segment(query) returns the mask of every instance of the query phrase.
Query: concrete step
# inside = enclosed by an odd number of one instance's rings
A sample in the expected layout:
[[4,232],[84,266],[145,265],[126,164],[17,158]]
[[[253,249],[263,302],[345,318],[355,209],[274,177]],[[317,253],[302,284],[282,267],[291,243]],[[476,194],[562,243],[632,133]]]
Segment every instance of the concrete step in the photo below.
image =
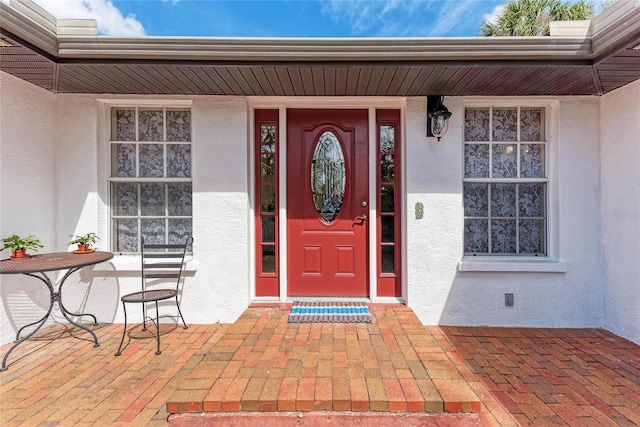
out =
[[276,413],[256,412],[232,412],[172,414],[168,420],[169,427],[204,427],[208,426],[225,427],[251,426],[270,427],[310,427],[329,426],[352,427],[421,427],[425,426],[452,427],[476,427],[482,425],[478,415],[473,413],[463,414],[418,414],[378,412],[341,412],[319,411],[317,412],[280,412]]

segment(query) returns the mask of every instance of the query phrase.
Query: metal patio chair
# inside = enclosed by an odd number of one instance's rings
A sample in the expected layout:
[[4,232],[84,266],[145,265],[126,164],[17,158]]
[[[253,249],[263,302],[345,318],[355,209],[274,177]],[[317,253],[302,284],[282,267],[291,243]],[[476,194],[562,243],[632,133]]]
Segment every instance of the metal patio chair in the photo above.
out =
[[[142,304],[143,312],[143,330],[147,330],[147,321],[153,323],[156,329],[157,355],[161,354],[160,347],[160,330],[158,302],[175,298],[176,306],[184,329],[188,328],[179,306],[178,293],[183,270],[186,251],[193,241],[193,237],[188,237],[183,244],[146,244],[143,238],[141,242],[142,275],[142,291],[130,293],[121,297],[124,313],[124,328],[120,345],[115,356],[120,356],[127,330],[127,315],[126,306],[131,303]],[[155,303],[156,314],[155,319],[147,315],[147,303]],[[155,288],[160,283],[168,282],[175,282],[175,286],[170,288]]]

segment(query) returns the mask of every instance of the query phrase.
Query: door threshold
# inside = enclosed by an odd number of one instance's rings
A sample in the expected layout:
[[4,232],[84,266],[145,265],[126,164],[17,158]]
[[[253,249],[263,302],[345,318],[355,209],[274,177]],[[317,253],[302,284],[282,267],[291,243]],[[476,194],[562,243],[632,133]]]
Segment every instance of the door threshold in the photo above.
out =
[[307,296],[301,296],[297,297],[293,296],[289,296],[283,301],[276,297],[257,297],[252,300],[250,304],[290,304],[295,301],[310,302],[359,302],[381,304],[401,304],[406,305],[404,299],[393,297],[385,297],[376,299],[374,303],[369,297],[347,297]]
[[322,302],[359,302],[363,302],[370,303],[371,299],[368,297],[352,297],[346,296],[342,297],[338,296],[302,296],[298,297],[294,296],[287,297],[287,302],[300,301],[309,302],[307,301]]

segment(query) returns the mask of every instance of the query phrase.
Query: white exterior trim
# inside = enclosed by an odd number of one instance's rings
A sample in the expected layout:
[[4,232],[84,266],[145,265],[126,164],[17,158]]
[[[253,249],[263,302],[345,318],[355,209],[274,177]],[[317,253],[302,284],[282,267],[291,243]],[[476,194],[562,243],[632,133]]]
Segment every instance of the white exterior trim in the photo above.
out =
[[[286,129],[287,123],[287,110],[285,106],[279,107],[279,148],[278,152],[279,158],[279,184],[278,182],[280,200],[279,209],[279,240],[279,269],[280,301],[286,301],[288,297],[288,285],[287,281],[288,261],[287,252],[288,248],[287,243],[288,238],[287,217],[287,170],[286,166],[287,150],[287,133]],[[253,284],[254,290],[256,285],[254,280]],[[250,109],[254,110],[255,107]]]
[[313,96],[305,97],[259,97],[249,96],[247,99],[249,107],[253,109],[264,109],[268,108],[277,109],[282,108],[286,109],[291,108],[337,109],[352,109],[357,108],[361,109],[375,108],[403,108],[406,104],[406,99],[403,97],[317,97]]
[[[287,142],[287,108],[340,109],[368,109],[369,157],[369,202],[368,223],[369,243],[368,247],[369,265],[368,273],[369,277],[368,289],[370,301],[378,302],[389,299],[377,297],[377,246],[376,235],[377,231],[375,219],[377,214],[377,163],[372,160],[376,158],[377,136],[376,109],[395,108],[401,110],[401,120],[404,120],[406,98],[372,97],[343,98],[327,97],[247,97],[251,121],[248,142],[252,147],[256,144],[253,139],[255,122],[255,109],[279,109],[279,181],[278,185],[279,197],[279,297],[255,297],[256,278],[255,271],[256,265],[255,254],[250,263],[251,273],[250,295],[254,301],[265,301],[277,299],[284,302],[289,299],[288,293],[287,274],[288,269],[287,258],[288,249],[287,242],[287,178],[286,174]],[[252,149],[251,159],[249,191],[250,191],[250,235],[255,237],[255,225],[253,220],[256,210],[254,169],[255,154]],[[406,300],[406,277],[403,272],[402,277],[403,296],[393,301]],[[406,270],[406,245],[402,244],[402,270]],[[404,125],[402,125],[402,152],[406,151],[404,146],[406,139]],[[406,214],[403,209],[401,217],[404,231]],[[255,242],[247,249],[252,255],[255,251]],[[404,181],[406,174],[402,173],[401,180],[401,189],[406,185]],[[406,238],[403,232],[402,239]]]
[[129,107],[134,106],[157,107],[161,107],[168,106],[169,108],[174,107],[191,107],[193,104],[193,100],[189,99],[183,99],[188,96],[179,96],[179,100],[175,95],[165,95],[159,98],[142,98],[138,99],[134,98],[97,98],[96,100],[103,103],[109,107]]
[[368,146],[368,157],[369,161],[368,180],[369,187],[368,196],[368,238],[369,246],[367,251],[368,253],[369,269],[368,273],[369,283],[369,299],[373,301],[378,301],[377,292],[377,218],[377,160],[377,132],[376,107],[369,107],[368,116],[368,133],[369,137]]
[[[636,27],[626,24],[640,17],[640,8],[635,0],[620,0],[592,20],[593,37],[482,37],[396,38],[307,38],[141,37],[103,36],[91,35],[97,23],[93,20],[65,20],[59,28],[56,18],[30,0],[11,0],[10,5],[0,1],[0,13],[3,17],[2,27],[26,40],[55,57],[61,58],[176,59],[186,60],[215,58],[219,60],[300,60],[304,61],[339,60],[470,60],[503,58],[508,59],[592,59],[632,35]],[[64,34],[74,21],[77,28],[76,34]]]
[[[547,272],[565,272],[567,267],[560,259],[560,235],[558,214],[560,202],[558,188],[559,184],[558,163],[559,145],[558,126],[559,100],[547,98],[531,98],[515,97],[511,98],[497,97],[475,98],[462,97],[463,109],[467,108],[506,107],[534,107],[545,108],[545,155],[547,186],[547,231],[547,256],[530,256],[526,255],[509,257],[492,255],[462,256],[458,264],[458,270],[462,272],[485,271],[517,271],[528,272],[532,271]],[[527,182],[527,179],[518,179],[518,182]],[[463,136],[461,144],[464,145],[464,131]],[[464,162],[464,153],[460,161]],[[486,182],[485,178],[479,181]],[[464,119],[462,124],[464,128]]]
[[255,133],[255,111],[252,109],[248,109],[249,118],[247,127],[248,155],[247,170],[248,168],[248,196],[250,208],[248,212],[247,220],[249,235],[249,244],[247,248],[249,266],[248,276],[249,280],[248,296],[250,301],[256,299],[255,285],[256,281],[256,267],[257,263],[255,237],[256,233],[255,218],[256,194],[255,180],[256,178],[255,167],[251,167],[254,165],[256,152],[254,137]]
[[462,272],[538,272],[563,273],[567,271],[567,264],[564,262],[551,261],[547,259],[534,262],[524,261],[521,259],[508,261],[502,259],[480,260],[467,260],[468,257],[459,261],[458,266],[458,270]]
[[[409,210],[407,202],[408,167],[407,158],[408,136],[407,113],[407,108],[406,106],[400,110],[400,122],[401,140],[399,141],[401,145],[400,156],[401,170],[399,175],[400,203],[401,207],[400,216],[402,218],[400,230],[400,256],[403,261],[400,266],[401,282],[401,288],[402,302],[409,305],[408,278],[408,244],[407,235],[409,216]],[[425,127],[425,136],[426,134],[426,125]],[[427,101],[425,100],[425,106]]]

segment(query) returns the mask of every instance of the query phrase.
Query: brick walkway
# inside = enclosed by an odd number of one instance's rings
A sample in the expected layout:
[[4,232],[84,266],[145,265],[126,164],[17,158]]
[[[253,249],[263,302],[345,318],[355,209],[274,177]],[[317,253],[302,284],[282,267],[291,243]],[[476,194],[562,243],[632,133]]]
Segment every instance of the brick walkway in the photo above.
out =
[[433,412],[479,412],[480,401],[467,382],[462,379],[458,369],[442,352],[441,348],[409,308],[402,306],[379,306],[372,309],[376,320],[372,324],[288,323],[288,311],[274,307],[249,309],[202,358],[194,370],[171,397],[167,406],[169,412],[264,411],[320,411],[325,410],[348,411]]
[[468,328],[428,327],[451,358],[465,363],[497,402],[486,402],[484,392],[476,390],[489,410],[493,411],[496,403],[506,410],[521,426],[605,426],[609,425],[640,426],[640,346],[605,331],[593,329]]
[[[233,325],[192,325],[188,330],[166,326],[162,340],[162,355],[154,356],[155,342],[137,329],[122,357],[114,357],[121,333],[121,325],[101,325],[95,329],[102,345],[94,349],[85,333],[74,329],[71,336],[65,324],[49,327],[46,335],[18,347],[9,358],[10,370],[0,373],[0,425],[167,425],[168,410],[188,413],[170,417],[172,425],[189,425],[198,416],[200,425],[206,425],[208,418],[187,411],[218,410],[216,425],[232,425],[222,419],[241,409],[243,416],[255,415],[252,411],[305,411],[306,417],[277,418],[271,425],[318,425],[313,422],[334,412],[318,412],[327,408],[342,414],[341,424],[348,425],[349,416],[374,420],[369,425],[385,425],[379,417],[397,415],[396,425],[411,425],[412,417],[423,416],[422,424],[445,425],[640,425],[640,347],[602,330],[423,327],[410,309],[397,305],[373,305],[374,324],[288,324],[286,307],[251,307]],[[448,414],[442,411],[479,410],[479,414]],[[419,415],[422,408],[438,415]]]

